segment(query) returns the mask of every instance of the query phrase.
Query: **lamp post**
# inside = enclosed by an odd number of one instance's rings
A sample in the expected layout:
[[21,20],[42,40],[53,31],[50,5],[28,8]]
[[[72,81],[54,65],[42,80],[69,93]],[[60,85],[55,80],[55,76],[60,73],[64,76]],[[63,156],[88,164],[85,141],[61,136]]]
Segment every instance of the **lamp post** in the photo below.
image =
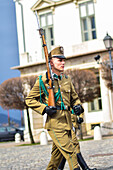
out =
[[111,38],[112,37],[108,35],[108,32],[103,40],[104,43],[107,50],[108,50],[109,54],[110,66],[112,79],[112,87],[113,85],[113,65],[111,53],[111,50],[113,47],[112,48],[113,39]]

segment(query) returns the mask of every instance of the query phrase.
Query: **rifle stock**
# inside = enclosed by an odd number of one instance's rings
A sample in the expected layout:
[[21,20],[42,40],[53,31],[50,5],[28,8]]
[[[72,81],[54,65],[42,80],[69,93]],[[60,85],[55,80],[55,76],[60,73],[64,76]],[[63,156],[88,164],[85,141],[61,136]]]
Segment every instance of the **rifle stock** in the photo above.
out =
[[38,18],[36,10],[35,12],[37,19],[39,30],[38,28],[40,36],[42,39],[42,40],[44,51],[46,62],[47,72],[49,83],[49,93],[48,102],[48,106],[55,106],[55,102],[54,93],[53,83],[51,71],[51,67],[50,62],[48,56],[48,52],[47,45],[45,40],[44,31],[41,27],[40,29]]

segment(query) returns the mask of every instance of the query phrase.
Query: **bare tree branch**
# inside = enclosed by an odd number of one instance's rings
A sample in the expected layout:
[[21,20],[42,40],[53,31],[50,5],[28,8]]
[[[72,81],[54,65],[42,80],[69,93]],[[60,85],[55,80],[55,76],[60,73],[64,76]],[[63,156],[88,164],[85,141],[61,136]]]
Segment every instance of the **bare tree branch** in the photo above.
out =
[[18,77],[9,79],[3,82],[0,86],[0,104],[3,109],[13,109],[22,110],[26,109],[27,113],[28,122],[28,126],[30,135],[31,143],[35,143],[34,142],[31,129],[30,124],[30,120],[29,115],[28,108],[25,102],[25,98],[27,97],[27,92],[26,87],[25,85],[27,84],[29,88],[29,90],[32,88],[36,80],[36,77],[38,76],[30,76],[28,77],[22,77],[24,78]]
[[80,99],[82,103],[86,102],[90,102],[92,101],[99,96],[99,90],[100,90],[98,81],[97,80],[96,76],[94,72],[90,70],[83,70],[75,69],[73,70],[69,69],[71,70],[66,70],[65,72],[68,76],[69,74],[71,78],[76,91],[77,92]]
[[101,65],[102,78],[106,81],[105,82],[106,87],[112,91],[113,91],[112,80],[111,72],[110,65],[109,67],[106,63],[106,65]]

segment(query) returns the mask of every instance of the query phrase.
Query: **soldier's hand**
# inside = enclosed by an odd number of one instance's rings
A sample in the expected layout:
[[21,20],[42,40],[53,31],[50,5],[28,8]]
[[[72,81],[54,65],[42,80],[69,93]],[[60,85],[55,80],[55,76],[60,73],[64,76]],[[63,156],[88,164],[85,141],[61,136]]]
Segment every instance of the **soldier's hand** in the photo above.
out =
[[43,112],[43,114],[47,113],[47,115],[51,116],[57,112],[57,108],[54,106],[46,106]]
[[85,111],[84,110],[83,108],[80,104],[78,105],[73,106],[73,108],[75,115],[79,115],[78,116],[82,113]]
[[79,117],[77,120],[77,123],[80,124],[83,122],[83,118]]

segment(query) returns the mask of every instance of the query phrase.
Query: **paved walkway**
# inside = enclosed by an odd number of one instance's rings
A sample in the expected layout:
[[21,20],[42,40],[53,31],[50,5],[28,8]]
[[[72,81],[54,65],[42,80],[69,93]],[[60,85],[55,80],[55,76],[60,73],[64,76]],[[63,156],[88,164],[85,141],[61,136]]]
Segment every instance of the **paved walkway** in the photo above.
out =
[[[46,168],[49,162],[51,154],[50,156],[50,154],[52,145],[50,144],[46,146],[37,145],[27,146],[15,146],[15,142],[11,143],[7,142],[9,143],[0,143],[0,170],[46,170]],[[113,170],[113,138],[109,139],[105,139],[97,141],[92,140],[88,141],[84,141],[80,142],[81,150],[82,154],[83,154],[85,159],[89,166],[90,167],[95,167],[99,170]],[[69,170],[68,165],[66,162],[65,170]]]

